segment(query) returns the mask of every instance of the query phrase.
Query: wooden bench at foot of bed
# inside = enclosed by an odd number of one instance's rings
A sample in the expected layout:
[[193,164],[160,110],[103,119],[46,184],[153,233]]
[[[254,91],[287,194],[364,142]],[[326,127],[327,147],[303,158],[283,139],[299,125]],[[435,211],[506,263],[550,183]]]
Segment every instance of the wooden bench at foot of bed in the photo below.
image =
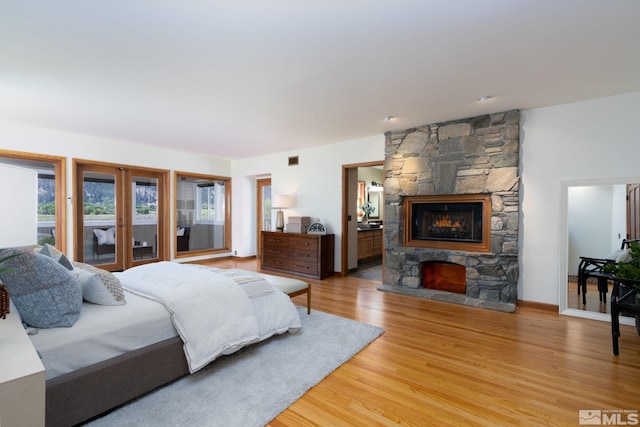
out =
[[281,285],[276,285],[278,288],[291,297],[294,297],[306,293],[307,295],[307,314],[310,314],[311,298],[311,285],[307,283],[300,281],[295,281],[300,283],[283,284]]
[[253,274],[261,276],[292,298],[302,294],[307,293],[307,314],[310,314],[311,306],[311,284],[307,283],[302,280],[287,277],[277,276],[270,274],[265,274],[249,271],[245,271],[249,274]]

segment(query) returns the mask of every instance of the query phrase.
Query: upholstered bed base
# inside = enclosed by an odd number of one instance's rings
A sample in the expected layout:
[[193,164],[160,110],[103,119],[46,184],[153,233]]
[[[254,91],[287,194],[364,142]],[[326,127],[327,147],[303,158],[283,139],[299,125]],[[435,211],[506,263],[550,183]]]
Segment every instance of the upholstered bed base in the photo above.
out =
[[146,347],[46,381],[46,425],[50,427],[59,426],[72,426],[87,420],[125,403],[130,400],[189,373],[188,367],[184,353],[182,341],[178,336]]

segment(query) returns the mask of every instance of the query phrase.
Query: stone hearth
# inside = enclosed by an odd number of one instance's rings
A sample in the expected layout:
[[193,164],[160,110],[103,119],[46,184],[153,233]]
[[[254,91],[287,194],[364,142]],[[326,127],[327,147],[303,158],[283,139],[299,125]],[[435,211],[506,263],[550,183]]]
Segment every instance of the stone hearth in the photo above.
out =
[[[504,311],[514,311],[517,297],[519,204],[519,111],[513,111],[429,125],[386,134],[384,213],[385,260],[382,290],[420,297]],[[403,246],[404,220],[403,200],[407,196],[450,195],[454,194],[489,194],[491,199],[491,235],[489,252],[479,252]],[[457,293],[425,288],[423,284],[422,264],[433,261],[463,265],[466,270],[466,292]]]

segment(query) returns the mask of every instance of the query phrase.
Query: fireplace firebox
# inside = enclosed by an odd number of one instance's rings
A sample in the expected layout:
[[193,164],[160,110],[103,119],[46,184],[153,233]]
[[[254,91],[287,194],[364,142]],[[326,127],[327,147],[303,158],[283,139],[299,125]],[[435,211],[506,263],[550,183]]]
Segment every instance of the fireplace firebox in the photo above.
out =
[[404,246],[467,251],[490,252],[491,197],[487,194],[476,194],[478,195],[414,196],[404,198]]

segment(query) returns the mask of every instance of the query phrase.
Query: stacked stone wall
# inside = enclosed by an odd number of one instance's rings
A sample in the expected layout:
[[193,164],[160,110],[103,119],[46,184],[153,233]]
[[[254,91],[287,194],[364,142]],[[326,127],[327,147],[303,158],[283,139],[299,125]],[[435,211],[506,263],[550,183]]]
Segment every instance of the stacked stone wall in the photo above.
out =
[[[504,112],[467,119],[427,125],[402,131],[387,133],[385,146],[384,221],[385,259],[383,285],[380,289],[428,298],[507,311],[514,311],[517,297],[519,206],[519,110]],[[491,222],[491,253],[479,253],[408,247],[403,246],[403,197],[418,195],[448,195],[453,194],[490,194],[492,207]],[[421,264],[427,261],[449,261],[466,266],[467,288],[465,295],[422,288],[421,279]]]

